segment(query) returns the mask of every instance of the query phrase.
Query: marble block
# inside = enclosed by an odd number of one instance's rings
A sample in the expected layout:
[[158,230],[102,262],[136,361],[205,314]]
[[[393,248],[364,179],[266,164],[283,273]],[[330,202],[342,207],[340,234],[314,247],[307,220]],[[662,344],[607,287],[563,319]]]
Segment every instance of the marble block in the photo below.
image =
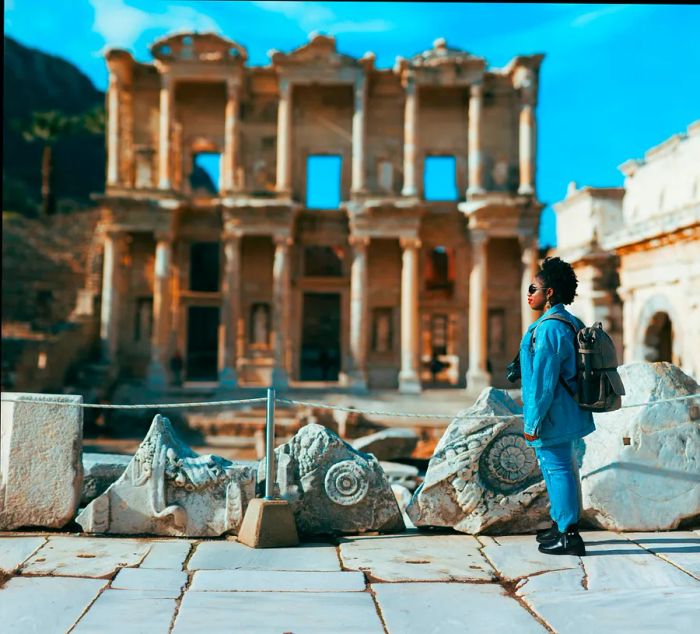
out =
[[0,530],[8,530],[20,527],[37,527],[60,528],[72,520],[78,507],[82,488],[83,472],[81,457],[83,426],[83,411],[80,407],[48,404],[47,400],[76,405],[82,403],[82,396],[20,393],[4,393],[1,408],[0,477]]

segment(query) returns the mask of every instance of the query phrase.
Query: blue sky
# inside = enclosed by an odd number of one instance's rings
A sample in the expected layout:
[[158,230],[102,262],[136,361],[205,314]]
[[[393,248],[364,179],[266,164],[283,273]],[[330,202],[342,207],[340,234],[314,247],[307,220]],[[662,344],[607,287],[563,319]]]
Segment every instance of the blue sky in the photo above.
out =
[[[82,69],[101,90],[106,88],[107,75],[102,55],[106,46],[129,48],[138,60],[149,60],[148,43],[168,32],[186,29],[217,31],[247,47],[251,64],[267,64],[269,49],[288,51],[303,44],[312,30],[336,35],[339,51],[358,56],[369,50],[376,52],[378,67],[391,67],[397,55],[408,56],[430,47],[436,37],[445,37],[449,44],[486,58],[490,67],[501,67],[517,54],[545,53],[540,82],[538,161],[538,195],[548,205],[563,198],[570,179],[581,185],[621,186],[623,179],[616,167],[628,158],[641,157],[643,153],[700,117],[700,7],[691,5],[655,5],[327,2],[173,2],[149,0],[71,0],[70,4],[49,0],[5,0],[5,32],[22,43],[68,59]],[[554,242],[553,212],[547,208],[543,217],[541,242]]]

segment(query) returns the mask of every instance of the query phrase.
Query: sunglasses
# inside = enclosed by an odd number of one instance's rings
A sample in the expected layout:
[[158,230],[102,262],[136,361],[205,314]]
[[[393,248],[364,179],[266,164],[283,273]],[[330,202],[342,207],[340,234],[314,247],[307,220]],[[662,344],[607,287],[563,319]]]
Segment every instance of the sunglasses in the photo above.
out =
[[532,295],[539,290],[545,290],[546,287],[536,287],[536,286],[532,284],[528,287],[527,291],[528,295]]

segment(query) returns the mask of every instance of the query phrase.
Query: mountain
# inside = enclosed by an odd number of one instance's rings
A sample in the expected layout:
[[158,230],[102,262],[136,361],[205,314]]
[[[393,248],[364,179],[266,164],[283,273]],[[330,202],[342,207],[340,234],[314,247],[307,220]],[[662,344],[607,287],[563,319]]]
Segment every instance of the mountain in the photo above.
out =
[[[58,110],[68,115],[77,115],[104,103],[104,93],[96,89],[88,77],[67,60],[24,46],[12,38],[4,36],[3,117],[3,209],[31,216],[37,213],[41,197],[41,143],[27,143],[15,126],[16,122],[27,122],[32,112]],[[99,135],[80,134],[58,141],[54,151],[55,191],[58,211],[91,205],[89,194],[104,191],[105,173],[105,138]]]

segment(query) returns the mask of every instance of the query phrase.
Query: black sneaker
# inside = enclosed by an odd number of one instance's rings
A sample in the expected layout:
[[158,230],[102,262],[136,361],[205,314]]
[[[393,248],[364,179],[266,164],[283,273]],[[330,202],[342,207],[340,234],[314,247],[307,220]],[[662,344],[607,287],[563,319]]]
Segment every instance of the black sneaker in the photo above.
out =
[[568,555],[585,556],[586,552],[584,542],[576,528],[569,527],[565,533],[560,533],[557,538],[545,543],[540,543],[538,548],[540,552],[553,555]]
[[538,543],[542,543],[556,539],[559,535],[559,532],[557,524],[554,521],[549,528],[545,529],[541,529],[536,531],[536,540]]

